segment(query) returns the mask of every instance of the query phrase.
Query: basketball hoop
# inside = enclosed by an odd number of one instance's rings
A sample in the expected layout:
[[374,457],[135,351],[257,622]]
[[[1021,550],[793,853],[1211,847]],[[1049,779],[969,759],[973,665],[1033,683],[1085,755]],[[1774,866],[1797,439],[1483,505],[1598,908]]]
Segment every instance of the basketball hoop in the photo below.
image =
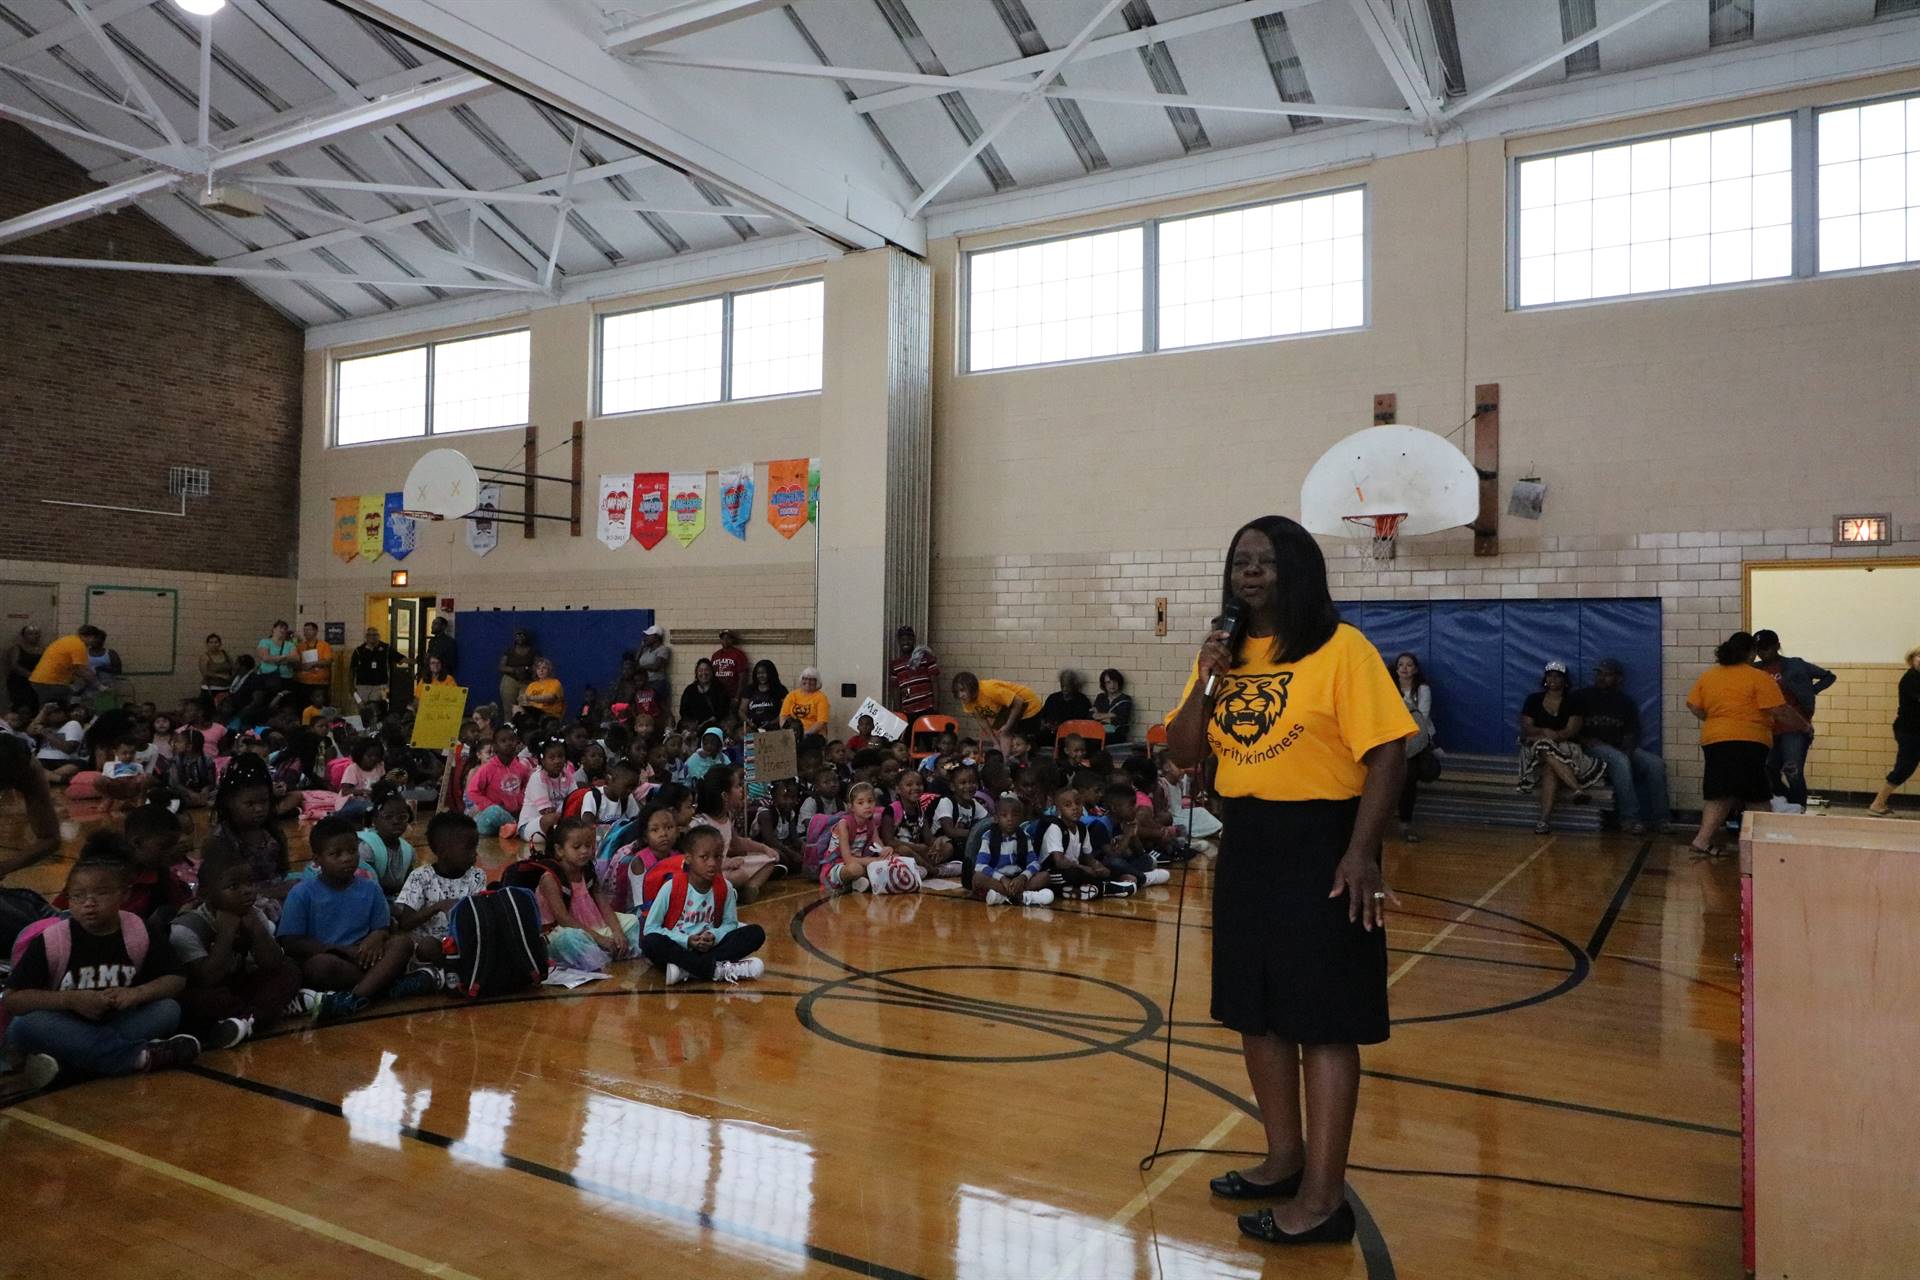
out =
[[1344,521],[1367,530],[1370,536],[1369,551],[1370,558],[1377,562],[1394,560],[1399,530],[1406,517],[1406,513],[1375,515],[1351,515],[1343,517]]

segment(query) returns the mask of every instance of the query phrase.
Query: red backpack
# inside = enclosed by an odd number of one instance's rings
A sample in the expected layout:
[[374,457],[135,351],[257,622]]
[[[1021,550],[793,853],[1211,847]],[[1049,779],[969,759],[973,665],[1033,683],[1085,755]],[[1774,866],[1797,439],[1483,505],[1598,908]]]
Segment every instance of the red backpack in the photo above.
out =
[[[665,927],[671,929],[676,925],[681,917],[690,886],[689,877],[682,866],[671,873],[668,889],[669,896],[663,922]],[[718,923],[723,914],[730,890],[730,886],[723,876],[715,876],[711,891],[713,897],[715,917],[714,924]]]

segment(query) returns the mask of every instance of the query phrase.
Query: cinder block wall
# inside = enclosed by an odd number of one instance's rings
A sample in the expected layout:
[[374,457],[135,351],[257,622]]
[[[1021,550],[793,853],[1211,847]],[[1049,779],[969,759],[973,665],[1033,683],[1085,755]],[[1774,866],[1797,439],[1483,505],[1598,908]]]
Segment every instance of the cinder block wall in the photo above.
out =
[[1897,661],[1881,665],[1836,665],[1829,667],[1839,679],[1833,687],[1819,698],[1816,716],[1816,735],[1809,755],[1807,775],[1812,792],[1836,791],[1873,793],[1883,783],[1896,751],[1891,728],[1897,709],[1897,686],[1904,669]]

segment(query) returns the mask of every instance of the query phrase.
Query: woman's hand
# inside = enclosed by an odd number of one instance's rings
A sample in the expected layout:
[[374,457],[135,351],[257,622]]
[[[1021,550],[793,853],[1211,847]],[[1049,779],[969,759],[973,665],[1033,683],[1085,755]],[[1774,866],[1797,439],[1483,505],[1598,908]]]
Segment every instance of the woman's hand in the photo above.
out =
[[1202,686],[1209,675],[1225,675],[1232,669],[1233,657],[1231,646],[1231,633],[1219,629],[1210,633],[1200,650],[1197,661],[1199,675]]
[[1349,851],[1337,865],[1328,898],[1337,898],[1344,892],[1348,897],[1349,922],[1359,922],[1367,932],[1384,923],[1385,904],[1400,905],[1396,896],[1386,890],[1379,861],[1376,857],[1357,851]]

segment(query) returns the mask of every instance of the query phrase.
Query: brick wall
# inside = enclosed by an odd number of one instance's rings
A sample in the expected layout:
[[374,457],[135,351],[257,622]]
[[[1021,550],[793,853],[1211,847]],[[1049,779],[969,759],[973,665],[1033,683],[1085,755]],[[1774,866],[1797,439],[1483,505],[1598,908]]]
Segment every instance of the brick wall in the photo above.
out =
[[1897,685],[1905,668],[1898,662],[1882,665],[1831,665],[1831,669],[1838,678],[1834,686],[1819,697],[1816,715],[1817,732],[1808,758],[1807,775],[1812,793],[1835,792],[1874,793],[1882,783],[1893,761],[1895,748],[1891,728],[1897,709]]
[[[1662,601],[1664,751],[1676,806],[1697,808],[1702,768],[1697,723],[1683,705],[1694,679],[1711,663],[1713,646],[1742,626],[1744,562],[1834,558],[1830,527],[1760,530],[1674,532],[1527,538],[1504,533],[1498,559],[1476,559],[1465,531],[1406,540],[1394,561],[1375,566],[1360,543],[1322,539],[1335,598],[1352,601],[1657,597]],[[1174,707],[1210,618],[1218,612],[1221,546],[1143,551],[1067,552],[935,558],[932,639],[946,673],[964,669],[1025,682],[1043,695],[1053,690],[1059,667],[1074,666],[1089,678],[1108,665],[1127,673],[1140,733]],[[1890,762],[1895,667],[1844,669],[1842,685],[1820,700],[1822,735],[1809,766],[1816,786],[1836,791],[1872,790]],[[1920,523],[1900,526],[1900,542],[1857,557],[1866,560],[1920,555]],[[1169,599],[1169,634],[1154,636],[1154,599]]]
[[[252,576],[292,574],[300,460],[301,334],[296,326],[237,282],[162,274],[0,267],[0,490],[11,517],[0,526],[0,555],[55,562],[80,558],[104,564]],[[9,253],[190,263],[202,260],[135,209],[79,223],[7,246]],[[94,186],[76,166],[18,127],[0,122],[0,220],[85,192]],[[179,508],[167,491],[167,467],[178,462],[212,468],[212,497],[189,500],[185,519],[41,505],[43,497],[156,509]]]

